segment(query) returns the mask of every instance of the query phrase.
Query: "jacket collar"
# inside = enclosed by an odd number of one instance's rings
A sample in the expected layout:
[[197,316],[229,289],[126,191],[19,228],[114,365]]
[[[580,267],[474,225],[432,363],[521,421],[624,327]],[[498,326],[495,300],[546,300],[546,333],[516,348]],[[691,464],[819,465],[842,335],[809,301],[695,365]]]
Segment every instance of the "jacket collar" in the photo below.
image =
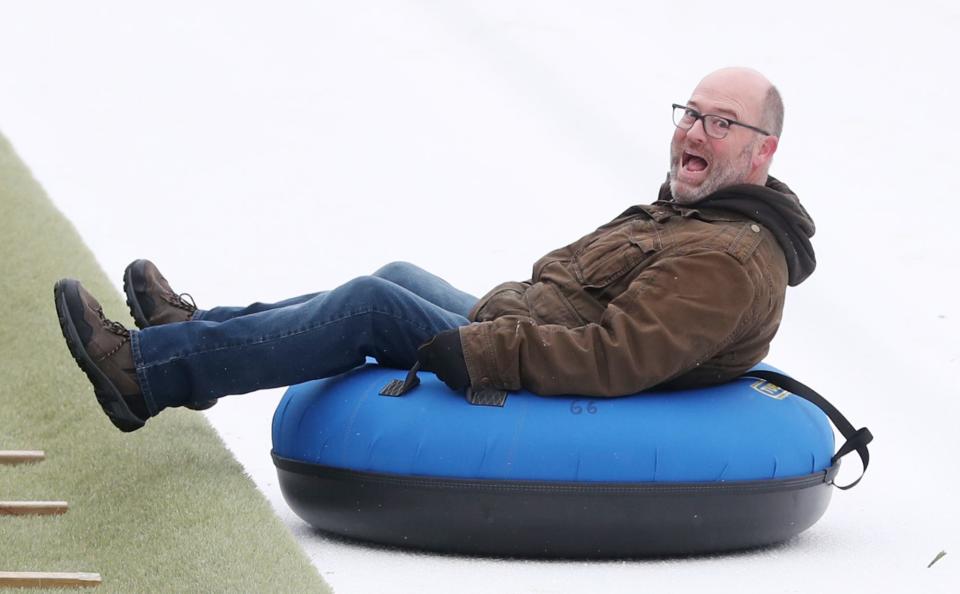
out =
[[783,251],[787,261],[790,286],[798,284],[807,278],[815,269],[816,259],[810,239],[815,233],[814,222],[790,188],[772,176],[768,176],[765,186],[753,184],[739,184],[723,188],[695,202],[681,205],[674,201],[667,182],[661,186],[657,201],[650,205],[636,205],[624,212],[621,217],[643,214],[659,222],[678,214],[684,217],[694,217],[709,221],[754,221],[771,231]]

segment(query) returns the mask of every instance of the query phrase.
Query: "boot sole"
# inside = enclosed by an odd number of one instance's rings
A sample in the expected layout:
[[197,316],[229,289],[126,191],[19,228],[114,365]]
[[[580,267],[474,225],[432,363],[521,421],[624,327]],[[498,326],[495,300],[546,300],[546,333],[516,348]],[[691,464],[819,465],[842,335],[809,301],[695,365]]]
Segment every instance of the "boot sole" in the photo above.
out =
[[113,424],[122,431],[131,432],[143,427],[145,422],[132,412],[116,387],[96,365],[83,346],[67,303],[67,292],[76,293],[77,280],[69,279],[62,279],[55,284],[54,291],[55,303],[61,330],[71,354],[78,365],[93,385],[96,398],[101,407]]
[[[126,302],[137,327],[142,330],[150,326],[136,297],[136,288],[133,277],[134,269],[142,267],[145,260],[139,259],[127,266],[124,273],[123,289],[126,296]],[[142,270],[138,270],[142,280]],[[138,288],[142,291],[146,288],[142,286]]]
[[[151,326],[146,317],[136,297],[136,290],[145,291],[146,287],[142,285],[143,274],[142,267],[147,261],[139,258],[127,266],[124,272],[123,283],[123,288],[126,299],[126,303],[137,327],[141,330],[143,330]],[[218,402],[215,400],[199,402],[183,405],[187,408],[198,411],[206,410],[214,406]],[[133,277],[135,271],[138,275],[141,283],[136,283]]]

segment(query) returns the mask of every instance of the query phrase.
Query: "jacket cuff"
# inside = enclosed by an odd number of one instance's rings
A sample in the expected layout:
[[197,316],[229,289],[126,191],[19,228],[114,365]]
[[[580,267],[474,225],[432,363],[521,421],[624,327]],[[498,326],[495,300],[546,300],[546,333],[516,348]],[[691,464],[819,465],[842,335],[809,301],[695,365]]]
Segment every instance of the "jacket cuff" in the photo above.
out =
[[471,385],[479,389],[497,388],[502,389],[511,389],[505,386],[498,369],[493,341],[491,322],[481,322],[459,327],[460,337],[464,356]]

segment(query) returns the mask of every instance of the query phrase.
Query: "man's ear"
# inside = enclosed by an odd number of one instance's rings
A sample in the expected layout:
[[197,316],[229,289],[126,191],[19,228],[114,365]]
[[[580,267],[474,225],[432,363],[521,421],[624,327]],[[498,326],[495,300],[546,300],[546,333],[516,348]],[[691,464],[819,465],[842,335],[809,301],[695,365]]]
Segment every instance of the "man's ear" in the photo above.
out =
[[775,136],[766,136],[761,143],[760,147],[755,156],[753,164],[756,169],[765,170],[769,165],[778,147],[779,138]]

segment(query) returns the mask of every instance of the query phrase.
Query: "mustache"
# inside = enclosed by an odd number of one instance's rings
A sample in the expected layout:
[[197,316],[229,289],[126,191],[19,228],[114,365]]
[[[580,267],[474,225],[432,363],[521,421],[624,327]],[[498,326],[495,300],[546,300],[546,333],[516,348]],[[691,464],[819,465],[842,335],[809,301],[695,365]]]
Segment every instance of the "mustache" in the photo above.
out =
[[714,160],[712,152],[705,146],[694,148],[689,145],[685,144],[671,148],[671,158],[678,158],[683,155],[684,152],[699,156],[711,162]]

